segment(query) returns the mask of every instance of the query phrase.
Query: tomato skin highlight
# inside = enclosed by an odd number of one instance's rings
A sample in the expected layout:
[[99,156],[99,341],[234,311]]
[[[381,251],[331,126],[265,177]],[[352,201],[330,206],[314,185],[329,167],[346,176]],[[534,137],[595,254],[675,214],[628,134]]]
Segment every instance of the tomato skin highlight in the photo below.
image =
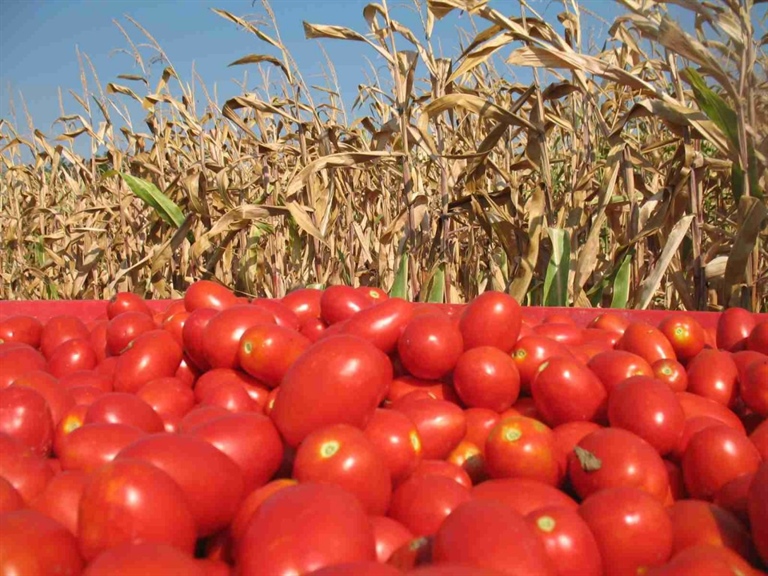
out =
[[492,478],[519,477],[542,481],[556,487],[560,481],[560,471],[559,456],[554,435],[551,429],[537,420],[520,416],[502,419],[491,431],[486,441],[485,452],[485,468]]
[[507,353],[513,349],[520,333],[522,321],[522,311],[518,302],[506,293],[494,291],[488,291],[475,298],[472,302],[465,307],[461,315],[459,323],[464,349],[468,350],[479,346],[493,346]]
[[516,364],[510,355],[495,347],[479,346],[465,351],[458,359],[453,371],[453,384],[459,397],[466,407],[486,408],[500,413],[513,405],[519,396],[520,388],[520,377]]
[[461,333],[455,325],[444,313],[428,313],[413,316],[404,329],[398,340],[397,348],[399,357],[404,367],[410,374],[419,378],[430,380],[436,380],[443,377],[453,370],[463,351],[464,346]]

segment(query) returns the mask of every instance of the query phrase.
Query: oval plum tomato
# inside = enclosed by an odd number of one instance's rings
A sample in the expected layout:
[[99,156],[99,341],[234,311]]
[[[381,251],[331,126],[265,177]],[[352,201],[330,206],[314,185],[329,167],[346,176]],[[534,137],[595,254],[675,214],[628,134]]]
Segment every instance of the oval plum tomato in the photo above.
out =
[[209,366],[213,368],[239,368],[239,351],[240,339],[247,329],[258,324],[275,324],[274,314],[264,309],[248,304],[244,305],[238,304],[221,311],[210,319],[203,330],[202,337],[204,355]]
[[748,366],[740,383],[741,398],[749,409],[763,418],[768,418],[768,356],[763,360],[759,360],[752,363]]
[[502,419],[491,431],[486,441],[485,452],[485,463],[488,474],[493,478],[520,477],[534,479],[555,486],[560,482],[560,467],[554,435],[551,429],[539,421],[520,416]]
[[320,318],[308,318],[301,326],[299,332],[306,337],[312,342],[318,341],[324,334],[328,326]]
[[455,481],[468,489],[472,487],[472,481],[466,472],[458,464],[444,460],[421,460],[409,478],[424,476],[439,475],[447,477]]
[[600,353],[591,358],[587,364],[588,368],[600,379],[609,394],[620,383],[633,376],[653,376],[652,366],[642,357],[630,352],[619,350],[609,350]]
[[674,392],[664,383],[648,376],[634,376],[617,385],[609,396],[608,407],[608,418],[611,426],[631,431],[650,443],[662,456],[668,454],[676,447],[685,427],[685,414]]
[[702,351],[696,357],[691,360],[687,366],[688,386],[688,391],[699,396],[713,400],[725,406],[733,407],[737,397],[738,387],[738,371],[730,353],[722,350],[707,349]]
[[320,301],[323,294],[322,290],[310,288],[300,288],[290,292],[281,298],[280,302],[295,314],[302,325],[312,319],[319,319],[321,315],[321,310]]
[[613,312],[603,312],[593,318],[588,324],[588,328],[598,328],[621,334],[622,335],[631,322],[626,317]]
[[603,572],[601,555],[596,540],[589,527],[576,510],[560,506],[547,506],[537,509],[525,516],[529,525],[542,541],[549,559],[554,566],[558,576],[602,576]]
[[424,536],[434,534],[443,522],[458,505],[471,499],[470,489],[443,475],[425,475],[410,478],[398,486],[393,493],[388,516],[400,522],[416,536]]
[[484,453],[486,440],[491,430],[500,420],[499,414],[493,410],[481,408],[469,408],[464,410],[465,418],[467,425],[467,431],[465,435],[465,439],[479,447]]
[[60,378],[57,383],[59,388],[70,389],[75,387],[86,386],[95,387],[100,389],[105,392],[109,392],[113,391],[112,377],[93,370],[88,371],[79,371]]
[[662,359],[657,361],[652,365],[653,375],[655,378],[663,382],[674,392],[682,392],[686,390],[688,386],[688,380],[687,373],[684,366],[678,361],[673,359]]
[[339,487],[331,484],[306,483],[281,489],[261,505],[252,516],[238,549],[236,561],[241,576],[275,576],[289,573],[304,574],[324,567],[347,562],[372,561],[376,559],[376,550],[373,529],[364,508],[355,497]]
[[385,353],[390,354],[397,348],[398,341],[402,332],[413,316],[413,304],[400,298],[388,298],[360,311],[343,323],[339,333],[358,336],[369,341]]
[[548,556],[543,543],[528,524],[523,516],[511,509],[481,500],[474,500],[459,505],[443,522],[435,535],[433,549],[433,559],[436,564],[448,562],[498,570],[503,573],[521,575],[555,575],[556,571]]
[[186,320],[182,329],[182,339],[184,352],[196,367],[201,370],[206,370],[210,367],[205,355],[203,336],[204,329],[212,318],[218,314],[217,310],[210,308],[199,308],[192,312]]
[[182,350],[171,334],[164,330],[159,329],[146,332],[137,337],[123,353],[117,359],[113,384],[115,392],[126,392],[135,393],[148,382],[154,379],[174,375],[179,366],[183,356]]
[[65,436],[57,445],[57,455],[63,470],[79,470],[90,472],[113,460],[122,449],[139,439],[146,436],[146,432],[128,424],[108,423],[93,423],[77,427]]
[[195,396],[191,389],[179,379],[174,376],[159,378],[146,383],[136,394],[137,397],[147,403],[161,419],[166,431],[174,431],[179,420],[195,406]]
[[660,455],[651,445],[634,433],[617,428],[601,428],[584,437],[569,455],[568,472],[574,490],[582,498],[586,498],[598,491],[619,486],[631,486],[645,491],[662,503],[666,500],[669,489],[668,473]]
[[387,355],[365,340],[353,336],[339,335],[325,339],[314,344],[293,364],[284,377],[270,415],[288,444],[295,447],[312,431],[329,424],[344,423],[363,428],[367,425],[375,410],[385,397],[392,378],[392,365]]
[[[749,526],[748,509],[748,493],[754,477],[754,473],[748,473],[740,476],[723,485],[716,493],[712,502],[732,514],[745,526]],[[682,483],[682,471],[680,471],[680,477]]]
[[377,408],[364,430],[365,437],[377,448],[389,470],[392,482],[395,486],[408,477],[413,471],[422,458],[422,443],[415,425],[405,414],[397,411]]
[[14,315],[0,321],[0,344],[14,342],[24,343],[34,348],[39,347],[43,325],[37,318],[27,315]]
[[757,551],[764,563],[768,563],[768,461],[762,463],[755,474],[748,493],[748,514],[752,533],[752,537]]
[[389,299],[389,294],[383,289],[378,287],[366,286],[361,286],[356,289],[359,291],[373,304],[381,303],[383,301]]
[[663,318],[658,327],[670,343],[675,351],[677,359],[686,362],[695,356],[704,348],[706,339],[704,330],[700,323],[689,315],[682,313],[671,313]]
[[646,572],[647,576],[682,576],[706,574],[708,576],[758,576],[765,573],[754,570],[750,564],[730,549],[725,547],[706,544],[700,544],[686,549],[674,555],[668,563],[650,569]]
[[42,370],[47,370],[47,361],[43,355],[37,350],[25,344],[17,344],[3,344],[0,348],[0,389],[10,386],[14,380],[29,371]]
[[107,350],[106,333],[109,320],[103,319],[95,322],[90,328],[89,342],[96,356],[97,365],[105,361],[105,360],[109,355]]
[[676,358],[675,351],[666,336],[657,328],[644,322],[635,321],[630,324],[616,344],[616,349],[628,351],[643,357],[650,365],[660,359],[667,358]]
[[673,532],[673,555],[687,548],[700,544],[718,545],[730,548],[743,557],[748,559],[752,553],[752,544],[749,532],[735,516],[719,506],[702,500],[689,499],[677,501],[667,509],[672,522]]
[[497,412],[501,412],[512,406],[517,399],[520,391],[520,378],[516,363],[509,354],[504,352],[497,348],[488,346],[477,346],[466,351],[459,357],[453,372],[453,384],[464,405],[471,407],[487,408]]
[[486,469],[484,453],[480,447],[464,438],[451,452],[447,458],[447,462],[455,465],[460,468],[470,481],[470,485],[477,484],[488,479],[488,474]]
[[532,331],[533,334],[550,338],[565,345],[574,347],[584,343],[584,338],[583,329],[572,322],[566,323],[560,322],[556,323],[552,322],[544,322],[537,325],[533,326]]
[[676,395],[683,409],[687,419],[698,416],[710,416],[739,431],[745,434],[745,428],[739,417],[725,406],[713,400],[688,392],[678,392]]
[[578,510],[578,503],[562,491],[548,484],[527,478],[504,478],[502,479],[493,479],[480,483],[472,488],[472,498],[486,500],[502,506],[509,507],[524,516],[540,508],[547,506],[554,506],[563,507],[573,510]]
[[763,460],[768,462],[768,419],[766,419],[752,431],[749,437],[752,442],[758,450]]
[[214,576],[214,573],[207,572],[202,560],[196,560],[192,555],[181,551],[174,547],[165,544],[153,542],[140,542],[142,543],[120,545],[104,551],[88,564],[82,576],[96,576],[108,574],[112,576],[133,576],[155,574],[183,574],[187,576]]
[[397,348],[399,357],[405,369],[411,374],[419,378],[428,379],[438,379],[449,373],[455,366],[458,359],[463,351],[463,343],[460,331],[446,315],[441,313],[415,315],[405,327],[398,341]]
[[395,407],[398,411],[403,413],[414,423],[421,441],[422,451],[422,457],[426,459],[444,459],[456,446],[462,439],[466,433],[466,420],[463,410],[455,404],[445,400],[429,399],[424,399],[405,402]]
[[54,472],[45,458],[34,453],[19,441],[5,434],[0,432],[0,476],[6,479],[22,497],[25,503],[29,504],[36,496],[42,492],[49,481],[54,476]]
[[673,539],[672,523],[662,502],[642,490],[633,487],[623,486],[601,490],[588,496],[579,507],[579,513],[585,521],[594,535],[602,558],[606,576],[635,576],[644,570],[667,562],[672,553]]
[[746,344],[746,348],[751,351],[755,351],[763,354],[768,355],[768,321],[763,321],[755,325],[747,339]]
[[694,498],[707,499],[711,500],[716,492],[725,484],[743,474],[757,471],[761,461],[760,454],[745,434],[727,426],[710,426],[693,435],[689,442],[682,459],[682,466],[685,484],[690,495]]
[[102,552],[121,544],[145,542],[166,543],[191,555],[194,549],[196,536],[195,522],[184,493],[168,474],[147,462],[125,459],[109,463],[92,472],[82,494],[79,506],[78,537],[81,552],[87,561],[92,560]]
[[376,544],[376,549],[377,561],[381,563],[387,562],[395,551],[406,543],[413,539],[413,534],[401,523],[393,519],[386,516],[370,516],[369,518],[372,525]]
[[48,320],[43,326],[40,342],[40,350],[46,359],[50,357],[55,348],[67,340],[75,338],[80,338],[88,340],[90,332],[85,324],[80,318],[70,315],[59,315]]
[[118,355],[139,335],[143,333],[157,328],[156,324],[151,316],[141,312],[129,311],[117,316],[108,322],[106,329],[106,347],[110,355]]
[[387,511],[392,493],[392,482],[388,468],[375,447],[358,428],[345,424],[337,424],[324,427],[311,432],[298,447],[294,461],[293,476],[299,483],[312,482],[336,484],[357,497],[369,514],[382,515]]
[[456,395],[451,393],[451,386],[443,381],[427,380],[422,379],[411,376],[405,375],[394,378],[390,386],[387,396],[387,400],[393,404],[407,395],[415,391],[426,392],[427,396],[436,399],[451,399]]
[[88,474],[82,471],[64,471],[55,475],[48,484],[43,492],[36,497],[31,503],[30,508],[34,509],[57,521],[75,536],[77,535],[79,508],[79,503],[86,484],[89,478]]
[[274,494],[279,491],[290,486],[294,486],[298,484],[294,479],[282,478],[281,479],[273,480],[257,488],[248,494],[241,504],[235,517],[229,527],[228,532],[231,537],[231,553],[233,557],[237,556],[237,549],[248,527],[249,522],[258,508]]
[[367,297],[361,292],[351,286],[341,285],[334,285],[326,288],[323,292],[320,299],[320,316],[327,324],[332,325],[350,318],[360,311],[370,306],[371,304]]
[[553,357],[542,366],[531,385],[531,391],[536,408],[544,422],[552,426],[575,420],[598,421],[605,417],[607,394],[605,387],[595,374],[584,365],[572,359],[563,357]]
[[735,307],[727,309],[721,313],[718,319],[716,337],[717,345],[718,349],[734,352],[745,349],[747,339],[756,324],[756,319],[750,312],[742,308]]
[[84,424],[97,423],[114,423],[130,425],[149,433],[164,431],[163,422],[159,415],[155,412],[149,404],[137,396],[132,394],[116,392],[104,393],[91,404],[85,415]]
[[43,395],[34,389],[21,386],[13,385],[0,391],[0,432],[8,435],[19,441],[37,455],[46,456],[50,453],[53,444],[54,426],[51,411]]
[[596,430],[601,429],[600,425],[593,422],[579,421],[575,421],[562,424],[552,429],[557,450],[558,458],[562,475],[566,476],[568,467],[568,456],[573,450],[576,445],[586,436]]
[[487,291],[475,298],[471,303],[467,305],[460,317],[459,326],[465,351],[480,346],[493,346],[507,353],[513,349],[520,333],[522,318],[522,310],[515,298],[503,292],[495,291]]
[[295,361],[312,344],[309,339],[294,330],[273,324],[256,324],[246,329],[240,339],[238,353],[239,364],[242,369],[271,388],[279,385],[286,372]]
[[221,284],[208,280],[198,280],[190,285],[186,290],[184,296],[184,304],[187,311],[192,312],[200,308],[209,308],[221,311],[229,307],[237,304],[237,298],[231,290]]
[[138,459],[150,463],[167,473],[180,487],[187,498],[200,537],[208,536],[228,525],[232,520],[244,495],[244,479],[240,468],[232,459],[216,448],[200,438],[184,434],[159,433],[147,436],[136,441],[122,450],[116,457],[116,462],[126,459]]
[[129,312],[139,312],[152,317],[152,312],[143,298],[135,293],[122,291],[116,293],[108,302],[106,308],[107,317],[111,320],[121,314]]
[[97,363],[97,356],[89,340],[80,338],[73,338],[64,342],[55,348],[49,358],[48,365],[48,369],[51,374],[58,378],[62,377],[74,372],[93,369]]
[[51,411],[54,426],[58,423],[64,413],[75,403],[72,395],[59,379],[47,372],[43,371],[30,371],[14,380],[13,385],[31,388],[40,393],[45,399]]
[[294,312],[279,300],[268,298],[258,298],[251,301],[251,305],[262,308],[272,313],[278,326],[298,332],[301,325],[299,319]]
[[1,476],[0,477],[0,516],[4,513],[25,508],[26,507],[23,499],[20,494],[8,480]]
[[80,574],[83,568],[84,562],[79,552],[77,539],[63,526],[54,520],[35,510],[17,510],[0,515],[0,573],[10,575],[21,575],[40,576],[48,574]]
[[683,431],[670,457],[676,461],[680,462],[691,438],[697,433],[707,427],[722,425],[723,422],[710,416],[696,416],[686,419]]

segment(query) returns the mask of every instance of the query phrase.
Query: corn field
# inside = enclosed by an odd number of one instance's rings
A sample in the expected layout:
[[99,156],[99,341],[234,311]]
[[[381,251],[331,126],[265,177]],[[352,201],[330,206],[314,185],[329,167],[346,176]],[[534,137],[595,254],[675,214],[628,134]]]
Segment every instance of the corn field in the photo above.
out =
[[[135,41],[122,29],[142,74],[121,74],[119,83],[100,84],[95,70],[83,65],[83,79],[91,92],[77,98],[81,108],[60,118],[61,135],[50,140],[31,125],[29,138],[9,119],[0,119],[0,231],[2,235],[0,299],[104,299],[123,289],[154,298],[178,297],[195,279],[216,279],[244,295],[279,297],[297,286],[336,284],[374,285],[415,301],[462,302],[486,290],[504,290],[528,305],[716,310],[735,305],[768,312],[768,209],[764,195],[768,181],[768,36],[755,29],[753,0],[673,1],[694,15],[694,28],[687,31],[669,15],[666,1],[618,0],[626,12],[614,22],[602,50],[583,51],[582,14],[576,0],[563,0],[559,32],[522,0],[508,16],[489,0],[412,0],[421,17],[422,30],[407,29],[384,0],[365,6],[358,31],[330,24],[303,23],[307,40],[353,42],[385,65],[389,75],[360,86],[351,115],[344,115],[332,61],[323,101],[316,100],[282,41],[269,4],[262,2],[268,20],[258,24],[217,8],[212,13],[260,39],[265,53],[246,55],[234,62],[280,77],[260,89],[217,103],[201,83],[207,105],[196,105],[197,79],[183,80],[149,31],[133,21],[140,39],[151,44],[163,71],[153,79]],[[438,57],[432,41],[433,25],[452,11],[465,11],[473,25],[461,35],[461,53],[455,58]],[[530,85],[511,83],[494,63],[501,59],[508,65],[533,70]],[[140,103],[147,117],[129,118],[125,101]],[[89,157],[74,153],[74,141],[90,141]]]

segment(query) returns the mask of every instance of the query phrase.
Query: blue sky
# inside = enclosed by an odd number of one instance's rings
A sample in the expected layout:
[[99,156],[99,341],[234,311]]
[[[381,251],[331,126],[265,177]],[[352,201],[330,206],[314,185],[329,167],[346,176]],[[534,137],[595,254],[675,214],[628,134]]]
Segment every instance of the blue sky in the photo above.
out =
[[[192,65],[211,91],[216,87],[219,105],[241,91],[235,80],[241,81],[247,70],[251,89],[260,83],[258,69],[253,65],[227,68],[228,64],[247,54],[257,53],[277,55],[274,49],[211,11],[214,6],[250,20],[266,17],[260,0],[131,0],[0,0],[0,118],[11,119],[11,96],[17,115],[17,126],[22,133],[28,133],[21,105],[21,94],[36,127],[48,136],[57,132],[52,122],[59,116],[58,88],[62,89],[65,113],[81,113],[81,108],[69,94],[70,89],[82,95],[77,49],[92,61],[103,87],[108,81],[129,86],[140,95],[147,93],[140,84],[117,78],[118,74],[140,74],[129,55],[117,51],[129,47],[114,21],[120,23],[136,43],[147,41],[125,16],[130,16],[147,29],[164,49],[184,82],[192,82]],[[370,69],[365,57],[381,66],[371,49],[360,43],[330,40],[306,40],[301,21],[350,27],[362,33],[368,32],[361,11],[370,0],[326,0],[322,2],[306,2],[302,0],[273,0],[272,4],[283,42],[295,59],[308,84],[323,84],[324,56],[318,46],[319,41],[335,64],[345,102],[350,105]],[[607,37],[608,25],[598,19],[610,22],[622,11],[613,0],[586,0],[579,4],[598,18],[586,16],[586,29],[600,46]],[[469,30],[469,18],[449,17],[436,24],[433,44],[447,56],[458,55],[457,25]],[[389,0],[392,16],[407,25],[421,38],[421,28],[411,0]],[[552,0],[531,0],[530,4],[552,22],[563,5]],[[519,2],[510,0],[496,0],[491,6],[510,15],[519,15]],[[152,68],[150,85],[154,87],[162,70],[161,64]],[[86,69],[91,90],[96,91],[91,71]],[[133,121],[142,124],[140,110]],[[266,34],[275,34],[264,26]]]

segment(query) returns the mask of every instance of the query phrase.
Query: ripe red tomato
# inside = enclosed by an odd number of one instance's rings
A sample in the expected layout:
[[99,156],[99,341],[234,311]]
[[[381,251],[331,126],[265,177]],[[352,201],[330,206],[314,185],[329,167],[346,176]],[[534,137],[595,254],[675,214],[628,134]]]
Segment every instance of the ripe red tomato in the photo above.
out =
[[696,416],[686,419],[683,431],[675,447],[670,456],[676,461],[680,462],[691,438],[697,433],[707,427],[722,425],[722,421],[716,418],[709,416]]
[[93,369],[97,363],[97,356],[89,339],[77,338],[72,338],[62,343],[54,349],[49,358],[48,365],[48,369],[50,373],[58,378],[77,371]]
[[25,508],[25,504],[21,495],[8,480],[1,476],[0,477],[0,516],[4,513]]
[[459,402],[455,392],[451,386],[444,381],[426,380],[420,379],[412,376],[405,375],[394,378],[389,388],[387,396],[387,400],[390,405],[393,405],[401,399],[415,391],[421,392],[420,397],[427,397],[435,399],[444,399]]
[[387,511],[392,493],[392,482],[389,470],[376,448],[367,438],[361,430],[346,424],[337,424],[318,429],[310,433],[298,447],[294,461],[293,476],[300,483],[308,482],[331,483],[338,485],[357,497],[369,515],[383,515]]
[[558,576],[602,576],[603,570],[601,555],[596,540],[589,527],[576,510],[560,506],[547,506],[536,509],[525,517],[529,525],[543,542],[547,554],[555,568]]
[[682,459],[682,466],[686,488],[693,498],[712,499],[717,491],[728,482],[743,474],[755,472],[761,463],[760,454],[745,434],[727,426],[709,426],[698,432],[691,437]]
[[[749,526],[748,509],[748,494],[754,477],[754,473],[748,473],[737,477],[724,485],[717,491],[714,497],[713,503],[734,515],[745,526]],[[680,474],[681,482],[683,482],[681,469]]]
[[609,394],[620,383],[633,376],[653,376],[653,368],[644,358],[633,353],[621,350],[609,350],[597,354],[588,361],[587,366],[601,381]]
[[470,485],[479,483],[488,479],[489,475],[487,473],[484,454],[480,447],[464,438],[451,452],[447,458],[447,462],[455,465],[460,468],[469,481]]
[[672,391],[677,392],[682,392],[686,390],[688,386],[688,380],[687,373],[684,366],[676,360],[672,359],[662,359],[657,361],[652,365],[653,375],[655,378],[667,384]]
[[200,308],[209,308],[217,310],[223,310],[238,303],[237,298],[231,290],[224,286],[216,282],[208,280],[198,280],[190,285],[186,290],[184,296],[184,304],[187,311],[192,312]]
[[751,331],[746,343],[746,348],[751,351],[755,351],[768,356],[768,321],[765,320],[755,325],[755,326]]
[[39,512],[32,510],[17,510],[0,514],[0,573],[7,575],[43,576],[49,574],[80,574],[83,568],[83,559],[79,553],[77,539],[61,524]]
[[19,441],[4,433],[0,432],[0,476],[6,479],[21,496],[26,504],[30,503],[36,496],[42,492],[54,474],[53,470],[44,457],[34,453],[26,446]]
[[628,351],[636,354],[644,358],[651,365],[658,360],[665,358],[676,358],[675,351],[669,341],[659,329],[651,325],[644,322],[635,321],[630,323],[616,344],[616,349]]
[[299,332],[306,337],[312,342],[316,342],[324,336],[328,327],[325,322],[318,318],[310,318],[301,325]]
[[249,522],[245,533],[239,546],[236,561],[239,573],[245,576],[267,576],[291,573],[308,573],[326,566],[347,562],[372,561],[376,559],[376,548],[372,525],[363,507],[356,498],[338,486],[310,482],[281,489],[258,507]]
[[547,506],[557,506],[574,510],[578,509],[578,505],[572,498],[562,491],[548,484],[527,478],[505,478],[488,480],[473,487],[472,492],[472,498],[486,500],[502,506],[510,507],[525,516],[537,509]]
[[512,356],[517,366],[520,379],[521,392],[530,392],[531,384],[542,364],[554,356],[565,357],[571,357],[572,355],[565,345],[548,338],[532,334],[521,337],[513,347]]
[[553,357],[542,366],[531,385],[531,391],[537,412],[541,415],[543,421],[552,426],[575,420],[592,421],[599,421],[605,417],[607,398],[607,392],[601,381],[584,365],[567,357]]
[[359,312],[344,322],[338,333],[358,336],[369,341],[384,352],[390,354],[396,350],[399,338],[405,327],[410,322],[414,312],[413,304],[400,298],[387,298]]
[[50,452],[53,444],[54,426],[51,411],[43,395],[34,389],[22,386],[13,385],[0,391],[0,433],[6,434],[16,439],[35,453],[46,457]]
[[575,421],[562,424],[552,429],[557,450],[561,473],[563,476],[567,474],[568,462],[568,456],[580,440],[592,432],[601,428],[601,426],[593,422],[579,421]]
[[708,416],[717,419],[739,431],[745,434],[745,429],[743,424],[736,414],[723,405],[713,400],[688,392],[678,392],[676,394],[685,414],[687,419],[698,416]]
[[472,481],[467,473],[461,466],[446,460],[427,459],[420,462],[409,478],[424,476],[438,475],[447,477],[455,481],[468,489],[472,487]]
[[143,542],[134,544],[124,544],[104,551],[88,564],[82,576],[98,576],[106,574],[113,576],[139,576],[153,574],[183,574],[187,576],[215,576],[215,573],[206,570],[205,560],[197,560],[190,554],[185,553],[174,547],[165,544],[153,542]]
[[749,490],[747,506],[748,506],[748,514],[754,543],[760,556],[764,563],[768,563],[768,461],[764,461],[760,466],[756,472]]
[[6,388],[11,385],[13,381],[29,371],[42,370],[47,370],[47,361],[43,355],[37,350],[26,344],[14,344],[0,344],[0,389]]
[[671,557],[673,542],[673,534],[672,523],[662,503],[646,492],[635,487],[623,486],[604,489],[593,493],[584,500],[579,508],[579,513],[588,525],[596,540],[602,558],[606,576],[634,576],[651,567],[663,564]]
[[735,352],[746,348],[746,341],[750,334],[756,323],[755,317],[748,311],[742,308],[735,307],[727,309],[721,313],[718,319],[716,335],[717,347],[720,349]]
[[313,430],[329,424],[344,423],[363,428],[367,425],[375,410],[385,397],[392,379],[392,365],[387,355],[365,340],[353,336],[339,335],[325,339],[314,344],[293,364],[284,377],[270,415],[288,444],[295,447]]
[[582,328],[578,326],[571,320],[570,322],[544,322],[532,327],[532,333],[536,335],[547,337],[568,346],[575,347],[584,343],[585,339]]
[[181,346],[183,346],[183,327],[187,319],[191,313],[183,310],[164,319],[160,325],[161,328],[171,333],[179,344]]
[[288,369],[296,360],[312,344],[309,339],[294,330],[277,325],[264,323],[253,325],[245,330],[240,338],[238,352],[238,363],[243,370],[271,388],[279,385]]
[[79,505],[84,489],[89,477],[86,472],[73,470],[58,473],[50,480],[44,491],[31,502],[30,507],[57,521],[75,536],[77,536]]
[[182,339],[184,352],[194,365],[196,367],[201,370],[206,370],[210,367],[206,358],[203,337],[204,330],[211,319],[218,314],[217,310],[210,308],[200,308],[191,312],[185,321],[182,331]]
[[275,323],[279,326],[298,332],[300,328],[301,324],[297,315],[287,306],[278,299],[264,298],[257,298],[251,301],[252,306],[260,307],[272,313],[275,319]]
[[130,425],[149,433],[162,431],[164,427],[162,420],[149,404],[137,396],[132,394],[116,392],[101,394],[89,407],[85,416],[84,423],[116,423]]
[[144,431],[131,425],[115,423],[93,423],[85,425],[78,426],[65,435],[57,444],[57,454],[63,470],[81,470],[87,472],[93,471],[106,463],[111,462],[122,449],[146,435]]
[[453,384],[459,397],[465,406],[491,409],[497,412],[502,412],[514,404],[520,393],[520,378],[516,363],[509,354],[490,346],[477,346],[466,351],[459,357],[453,372]]
[[469,408],[464,411],[467,428],[465,439],[472,443],[480,448],[481,452],[484,452],[486,440],[491,430],[500,420],[499,414],[493,410],[481,408]]
[[410,475],[422,458],[422,442],[415,425],[404,413],[392,410],[377,408],[364,430],[364,433],[368,439],[378,450],[389,470],[393,485],[397,485]]
[[613,312],[603,312],[593,318],[588,325],[589,328],[599,328],[620,334],[622,335],[631,322],[626,317]]
[[192,409],[195,403],[195,396],[191,389],[176,376],[159,378],[146,383],[136,394],[137,397],[147,403],[161,419],[166,431],[175,431],[178,423],[182,417]]
[[422,457],[426,459],[444,459],[458,444],[466,434],[466,420],[463,410],[455,404],[446,400],[430,399],[418,399],[410,401],[402,401],[392,408],[403,413],[414,423],[421,441]]
[[401,523],[393,519],[386,516],[370,516],[369,518],[372,525],[376,544],[376,551],[377,561],[383,563],[388,562],[394,552],[406,543],[413,539],[413,534]]
[[139,335],[145,332],[156,329],[157,327],[152,317],[145,313],[133,311],[127,311],[115,317],[109,321],[106,327],[106,349],[110,355],[118,355]]
[[400,522],[416,536],[424,536],[434,534],[448,515],[460,504],[471,499],[471,493],[469,489],[449,477],[442,475],[424,475],[409,478],[398,486],[393,493],[388,516]]
[[491,431],[486,441],[485,452],[485,466],[488,473],[492,478],[519,477],[534,479],[557,487],[561,479],[558,453],[554,435],[551,429],[537,420],[519,416],[502,419]]
[[308,288],[300,288],[287,294],[281,299],[281,303],[291,310],[295,314],[302,325],[308,321],[314,319],[319,319],[321,315],[321,310],[320,301],[323,294],[323,290]]
[[402,572],[393,566],[380,563],[376,561],[367,561],[363,562],[353,562],[331,565],[312,572],[312,576],[357,576],[364,574],[367,576],[401,576]]
[[334,285],[326,288],[322,293],[320,300],[320,316],[328,325],[332,325],[350,318],[360,311],[370,306],[371,302],[362,292],[350,286],[342,285]]
[[144,299],[140,296],[130,292],[122,291],[116,293],[108,302],[106,308],[107,317],[111,320],[121,314],[129,312],[140,312],[151,317],[152,312],[147,305]]
[[297,485],[297,483],[294,479],[286,478],[281,478],[269,482],[253,490],[243,501],[235,517],[226,532],[230,537],[230,548],[229,553],[232,559],[236,557],[239,544],[245,534],[251,519],[253,515],[260,506],[274,494],[284,488]]
[[631,486],[645,491],[662,503],[666,500],[669,489],[668,473],[660,455],[651,445],[634,433],[617,428],[601,428],[584,437],[569,455],[568,472],[573,488],[581,498],[586,498],[595,493],[605,489],[621,486]]
[[740,388],[741,398],[749,409],[753,412],[764,418],[768,418],[768,356],[763,360],[758,360],[750,364],[745,371],[740,383]]
[[658,328],[671,344],[678,359],[685,362],[697,355],[705,347],[706,336],[702,325],[689,315],[682,313],[672,313],[665,316],[660,323]]
[[144,332],[134,340],[128,348],[118,357],[114,377],[114,390],[118,392],[126,392],[135,393],[148,382],[157,378],[175,375],[183,356],[181,348],[170,333],[161,329]]
[[399,357],[404,368],[411,374],[419,378],[436,380],[441,378],[453,370],[463,351],[463,343],[461,333],[449,317],[441,313],[430,313],[415,315],[405,327],[398,341],[397,348]]
[[699,396],[713,400],[725,406],[733,407],[737,398],[738,386],[738,371],[735,363],[730,353],[722,350],[707,349],[703,351],[690,361],[687,367],[688,391]]
[[43,325],[37,318],[27,315],[15,315],[4,319],[0,320],[0,344],[13,342],[24,343],[34,348],[39,347]]
[[686,549],[673,556],[667,564],[653,568],[647,571],[647,576],[684,576],[704,574],[708,576],[759,575],[764,573],[755,571],[744,559],[728,548],[720,546],[705,544],[701,544]]
[[730,548],[743,557],[748,559],[752,553],[752,544],[749,532],[736,516],[717,505],[701,500],[689,499],[677,501],[667,509],[672,521],[673,533],[673,555],[687,548],[701,544],[719,545]]
[[648,376],[634,376],[617,385],[611,393],[608,402],[608,416],[611,426],[628,430],[635,433],[653,446],[662,456],[668,454],[676,447],[685,427],[685,414],[675,394],[665,383]]
[[48,372],[37,370],[27,372],[14,380],[13,385],[23,387],[32,388],[41,394],[46,401],[50,409],[54,425],[57,425],[62,416],[70,407],[74,405],[74,399],[72,395],[66,387],[66,383],[62,384],[61,380],[56,378]]
[[460,318],[459,325],[465,350],[480,346],[493,346],[507,353],[513,349],[520,333],[522,321],[522,311],[518,302],[511,296],[505,293],[496,291],[487,291],[477,297],[468,305],[464,309]]
[[240,468],[232,459],[202,439],[185,434],[160,433],[147,436],[134,442],[120,451],[116,457],[116,462],[126,459],[136,459],[148,462],[167,473],[180,487],[190,503],[190,509],[197,525],[198,537],[208,536],[225,527],[232,521],[244,496],[244,479]]
[[235,369],[240,367],[238,359],[240,340],[245,331],[249,328],[258,324],[275,324],[275,319],[273,314],[265,309],[247,304],[237,304],[219,312],[208,321],[202,333],[203,352],[208,365],[213,368],[230,368]]
[[46,359],[50,357],[54,349],[67,340],[74,338],[80,338],[88,340],[90,333],[86,325],[80,318],[70,315],[59,315],[48,320],[43,326],[40,341],[40,350]]

